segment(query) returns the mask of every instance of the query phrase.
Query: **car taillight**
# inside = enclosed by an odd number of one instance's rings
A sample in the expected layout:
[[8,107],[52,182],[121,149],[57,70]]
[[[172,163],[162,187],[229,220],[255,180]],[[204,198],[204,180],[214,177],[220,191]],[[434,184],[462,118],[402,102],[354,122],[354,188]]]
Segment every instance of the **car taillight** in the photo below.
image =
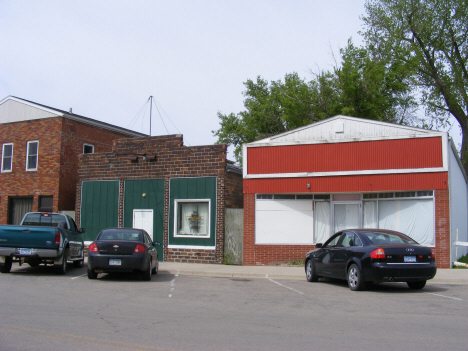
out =
[[55,245],[60,245],[60,233],[57,229],[57,231],[55,231]]
[[435,248],[431,248],[431,258],[435,259]]
[[96,243],[91,243],[89,247],[89,251],[94,252],[98,252],[98,248]]
[[385,258],[385,254],[384,249],[380,248],[377,249],[371,252],[370,257],[373,259],[383,259]]
[[145,251],[146,250],[145,246],[141,245],[142,244],[137,244],[134,250],[134,253],[141,253]]

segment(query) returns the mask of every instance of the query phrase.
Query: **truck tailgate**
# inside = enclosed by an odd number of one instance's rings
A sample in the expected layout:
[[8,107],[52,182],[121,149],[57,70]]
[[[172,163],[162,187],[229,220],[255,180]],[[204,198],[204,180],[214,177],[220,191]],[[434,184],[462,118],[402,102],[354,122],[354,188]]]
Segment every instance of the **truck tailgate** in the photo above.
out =
[[0,246],[4,247],[27,248],[32,248],[53,249],[59,247],[55,243],[55,236],[56,228],[51,227],[29,226],[14,226],[7,225],[3,226],[0,226]]

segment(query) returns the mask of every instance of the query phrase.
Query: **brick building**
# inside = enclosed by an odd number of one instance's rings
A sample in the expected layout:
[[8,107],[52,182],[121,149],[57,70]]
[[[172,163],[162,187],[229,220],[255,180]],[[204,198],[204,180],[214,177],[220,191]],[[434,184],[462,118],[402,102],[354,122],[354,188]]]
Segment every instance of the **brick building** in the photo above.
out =
[[162,245],[158,247],[159,259],[166,261],[206,263],[221,263],[223,258],[224,240],[224,221],[226,208],[241,208],[243,203],[242,184],[242,171],[226,159],[226,145],[217,145],[184,147],[182,135],[170,135],[116,140],[112,151],[81,155],[79,163],[79,181],[77,185],[76,219],[80,226],[86,228],[85,241],[92,241],[101,229],[108,227],[136,227],[145,229],[155,241],[159,241]]
[[[448,268],[456,258],[454,242],[459,234],[459,241],[468,241],[467,231],[468,227],[467,179],[454,145],[445,132],[433,131],[344,116],[337,116],[332,118],[272,137],[245,145],[243,150],[244,202],[244,228],[243,261],[246,265],[266,264],[304,259],[306,253],[338,231],[348,228],[378,228],[395,230],[405,233],[420,243],[436,248],[436,261],[439,268]],[[466,254],[466,248],[459,247],[458,256]]]
[[111,151],[114,140],[120,138],[139,137],[144,135],[135,132],[61,110],[15,97],[10,96],[0,101],[0,129],[1,161],[0,184],[0,224],[17,224],[24,213],[30,211],[75,211],[78,154]]

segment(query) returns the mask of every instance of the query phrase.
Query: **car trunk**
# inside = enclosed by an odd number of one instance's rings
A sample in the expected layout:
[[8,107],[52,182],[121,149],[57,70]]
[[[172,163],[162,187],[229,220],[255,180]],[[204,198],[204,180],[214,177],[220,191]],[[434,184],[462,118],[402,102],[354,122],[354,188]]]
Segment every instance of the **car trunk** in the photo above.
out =
[[123,241],[98,241],[96,243],[100,254],[119,255],[132,255],[136,247],[137,243],[133,242]]
[[378,245],[384,250],[386,258],[384,262],[391,263],[430,263],[432,259],[431,249],[427,247],[423,247],[416,245],[397,245],[393,244],[391,245]]

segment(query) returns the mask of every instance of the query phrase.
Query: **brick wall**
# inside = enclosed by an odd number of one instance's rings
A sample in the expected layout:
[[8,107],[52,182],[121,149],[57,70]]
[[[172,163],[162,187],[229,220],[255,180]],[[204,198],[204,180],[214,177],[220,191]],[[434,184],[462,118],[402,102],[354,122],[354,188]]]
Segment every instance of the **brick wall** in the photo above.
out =
[[[226,145],[215,145],[187,147],[183,145],[183,135],[164,136],[124,139],[116,140],[112,152],[89,154],[80,156],[77,188],[76,217],[79,226],[81,195],[81,182],[85,180],[119,180],[122,188],[124,180],[137,179],[165,179],[164,240],[163,239],[164,260],[180,262],[221,263],[223,258],[224,228],[224,210],[227,203],[233,206],[240,201],[226,198],[227,177],[226,172]],[[168,249],[169,187],[169,178],[190,177],[205,177],[212,176],[217,178],[216,190],[217,194],[216,223],[216,250],[175,248]],[[123,223],[122,195],[119,206],[119,226]],[[229,179],[230,184],[236,184],[242,181],[242,176],[238,175],[239,180]]]
[[232,172],[226,172],[226,207],[231,208],[243,208],[243,180],[242,175]]
[[60,174],[60,186],[58,206],[60,210],[75,210],[76,197],[76,186],[78,179],[78,155],[83,153],[83,147],[84,143],[90,144],[94,145],[94,152],[108,152],[112,151],[113,144],[114,140],[122,138],[128,138],[128,135],[100,128],[76,121],[71,119],[63,118],[62,129],[62,140]]
[[[0,124],[0,147],[5,143],[13,143],[13,155],[12,172],[6,172],[0,173],[0,224],[6,224],[8,220],[8,198],[23,196],[33,197],[33,210],[38,211],[38,199],[40,195],[54,196],[53,208],[56,212],[59,208],[58,200],[59,188],[60,160],[61,134],[61,118],[50,118],[48,119],[34,120],[12,123]],[[39,140],[38,167],[36,171],[26,171],[27,141]]]
[[435,215],[436,237],[436,261],[438,268],[450,268],[451,262],[450,247],[451,249],[450,228],[449,190],[435,190]]

